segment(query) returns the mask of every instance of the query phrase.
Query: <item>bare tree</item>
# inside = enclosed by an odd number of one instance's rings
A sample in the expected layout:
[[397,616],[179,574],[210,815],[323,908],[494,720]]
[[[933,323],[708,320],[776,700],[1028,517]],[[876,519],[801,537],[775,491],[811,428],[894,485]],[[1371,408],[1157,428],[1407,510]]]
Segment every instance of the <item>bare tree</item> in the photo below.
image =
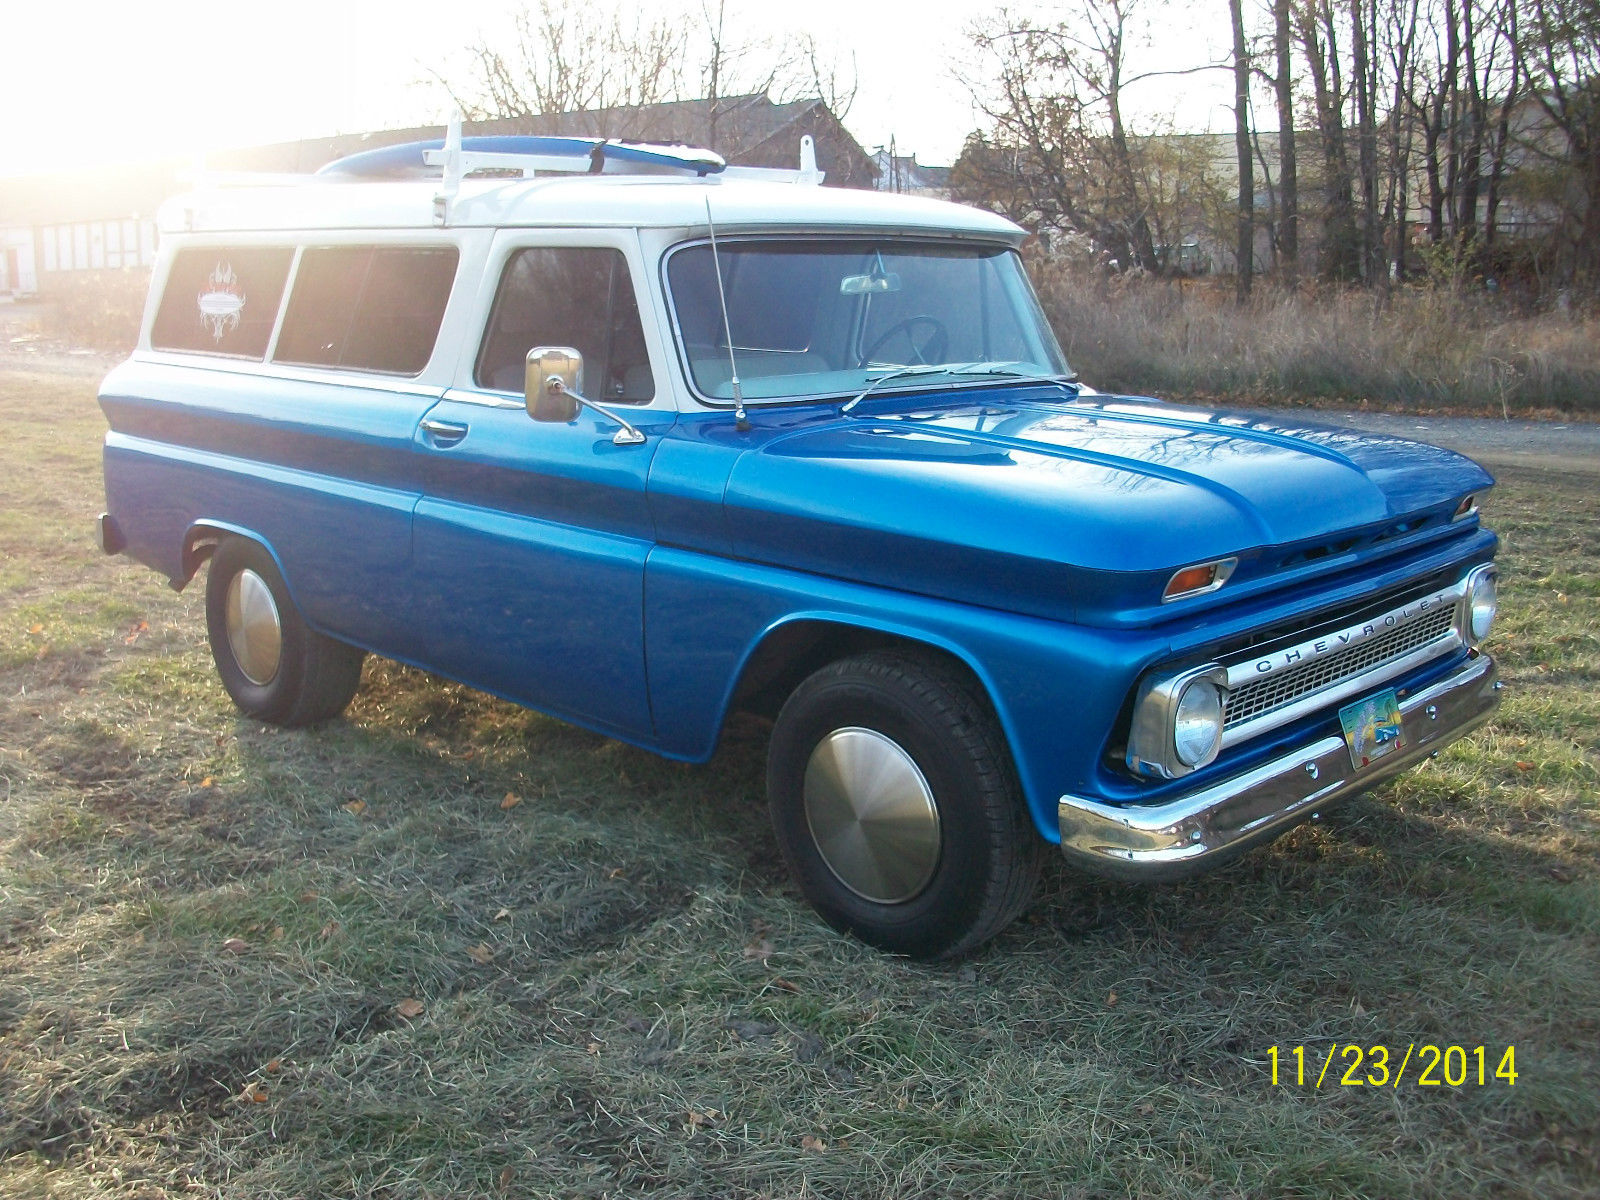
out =
[[1498,6],[1498,21],[1497,38],[1505,48],[1508,67],[1499,103],[1490,151],[1491,163],[1486,192],[1484,231],[1484,245],[1493,248],[1499,224],[1498,214],[1511,151],[1511,122],[1513,114],[1523,98],[1524,71],[1522,54],[1519,45],[1519,6],[1516,0],[1504,0]]
[[[987,193],[1006,196],[1006,204],[1026,206],[1030,225],[1081,232],[1110,258],[1154,272],[1164,269],[1160,230],[1164,223],[1158,202],[1162,186],[1159,142],[1129,127],[1124,108],[1126,89],[1146,79],[1190,71],[1130,71],[1129,45],[1144,29],[1138,0],[1089,0],[1073,17],[1045,24],[1004,9],[970,31],[978,55],[961,76],[988,123],[957,162],[956,185],[962,197],[983,202]],[[994,172],[1016,172],[1009,180]],[[1216,69],[1211,63],[1191,70]]]
[[1235,142],[1238,176],[1236,264],[1237,298],[1240,303],[1247,301],[1250,295],[1254,268],[1254,189],[1249,99],[1251,67],[1243,15],[1242,0],[1229,0],[1233,37],[1233,70],[1235,85]]
[[1299,210],[1293,82],[1293,60],[1291,47],[1290,0],[1272,0],[1276,73],[1273,80],[1279,131],[1279,175],[1275,208],[1277,213],[1276,240],[1284,276],[1292,282],[1299,272]]
[[[1084,233],[1107,256],[1160,271],[1181,231],[1197,228],[1236,243],[1241,298],[1251,287],[1255,188],[1264,187],[1271,203],[1274,260],[1289,279],[1308,267],[1312,246],[1324,279],[1364,282],[1380,294],[1424,268],[1461,282],[1520,271],[1529,280],[1600,289],[1600,0],[1273,0],[1261,6],[1262,35],[1253,46],[1244,0],[1229,0],[1235,84],[1232,175],[1237,188],[1219,205],[1221,154],[1194,170],[1178,141],[1127,127],[1125,90],[1147,76],[1130,67],[1128,48],[1138,38],[1140,0],[1088,0],[1081,11],[1048,23],[1003,12],[973,32],[980,58],[967,79],[987,119],[964,152],[953,182],[963,197],[990,203],[1041,229],[1058,228]],[[1251,55],[1260,58],[1262,94],[1275,100],[1279,153],[1269,156],[1250,116]],[[1295,111],[1314,118],[1314,152],[1296,143]]]
[[575,7],[548,0],[514,14],[509,38],[482,37],[468,48],[469,66],[460,79],[437,77],[465,117],[477,119],[607,111],[604,135],[644,140],[682,134],[651,107],[674,101],[704,98],[709,149],[737,149],[732,113],[751,95],[769,95],[778,100],[818,97],[841,119],[855,96],[854,74],[825,59],[811,36],[796,37],[781,46],[771,40],[740,38],[730,31],[735,24],[726,0],[703,0],[696,20],[672,15],[649,17],[626,7]]
[[1519,47],[1530,95],[1545,119],[1547,134],[1532,133],[1524,139],[1530,149],[1555,171],[1560,221],[1557,281],[1561,286],[1600,289],[1600,4],[1593,0],[1528,0]]
[[1321,156],[1322,191],[1320,271],[1328,279],[1354,279],[1359,272],[1353,191],[1353,175],[1349,162],[1344,110],[1345,100],[1337,26],[1329,0],[1306,0],[1296,13],[1300,40],[1313,86],[1314,108]]
[[1376,40],[1373,23],[1377,0],[1349,0],[1349,12],[1357,122],[1358,178],[1360,182],[1361,218],[1360,267],[1362,276],[1370,286],[1382,286],[1387,279],[1383,270],[1378,204],[1379,174],[1377,155],[1377,113],[1380,90],[1378,73],[1372,55],[1372,47]]
[[[684,89],[683,65],[688,51],[687,31],[666,17],[648,23],[638,16],[626,20],[620,10],[572,9],[549,0],[539,0],[538,7],[523,9],[513,17],[512,34],[505,45],[484,38],[468,48],[473,65],[468,79],[459,83],[443,81],[453,100],[467,118],[536,116],[556,113],[644,106],[682,97]],[[647,136],[646,130],[619,129],[616,136]]]
[[728,31],[727,0],[702,0],[700,33],[690,41],[701,46],[701,87],[698,95],[709,100],[709,149],[722,149],[721,126],[730,101],[755,93],[770,93],[780,97],[820,98],[837,120],[843,121],[854,101],[858,81],[853,66],[846,74],[835,61],[825,60],[814,36],[808,33],[789,38],[787,48],[780,48],[768,39],[738,39]]
[[1087,177],[1095,156],[1091,115],[1071,78],[1044,77],[1041,61],[1050,41],[1025,23],[1007,24],[1003,13],[993,26],[975,29],[973,39],[981,54],[977,69],[985,83],[968,81],[990,127],[971,136],[953,171],[953,184],[961,197],[991,206],[1034,228],[1079,230],[1113,255],[1125,242],[1109,225]]
[[776,54],[771,45],[738,40],[728,30],[726,0],[703,0],[699,33],[700,81],[699,96],[709,101],[707,116],[707,147],[714,150],[726,149],[724,119],[730,112],[734,98],[758,92],[766,93],[776,89],[785,73],[793,74],[798,63],[789,57]]
[[1409,121],[1407,99],[1416,90],[1416,52],[1420,0],[1390,0],[1384,12],[1385,19],[1381,27],[1376,26],[1383,38],[1382,53],[1389,70],[1392,89],[1386,123],[1386,175],[1381,226],[1388,240],[1387,264],[1396,279],[1403,279],[1407,270],[1407,232],[1411,195],[1413,123]]

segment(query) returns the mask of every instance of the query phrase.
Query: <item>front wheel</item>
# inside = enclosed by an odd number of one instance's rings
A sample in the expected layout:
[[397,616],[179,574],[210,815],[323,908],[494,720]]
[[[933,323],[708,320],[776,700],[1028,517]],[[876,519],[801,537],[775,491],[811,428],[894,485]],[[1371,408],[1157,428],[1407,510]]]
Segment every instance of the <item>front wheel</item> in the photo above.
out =
[[768,791],[775,831],[789,868],[808,900],[831,925],[883,950],[924,959],[958,956],[993,936],[1027,906],[1037,881],[1045,847],[1025,809],[1009,751],[991,712],[971,680],[935,659],[877,651],[842,660],[814,673],[797,688],[778,716],[769,752]]
[[324,636],[308,627],[295,608],[274,560],[259,544],[235,536],[222,542],[213,554],[207,577],[206,606],[209,641],[220,679],[238,708],[248,716],[282,726],[306,726],[342,713],[359,686],[364,652]]

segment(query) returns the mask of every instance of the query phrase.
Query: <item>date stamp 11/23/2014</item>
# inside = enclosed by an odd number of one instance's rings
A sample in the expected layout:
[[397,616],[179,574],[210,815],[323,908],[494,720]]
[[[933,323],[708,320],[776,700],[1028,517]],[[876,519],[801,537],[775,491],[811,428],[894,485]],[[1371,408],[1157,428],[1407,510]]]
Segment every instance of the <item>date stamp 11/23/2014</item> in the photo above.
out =
[[1406,1047],[1333,1042],[1325,1049],[1300,1045],[1268,1047],[1271,1085],[1301,1087],[1352,1086],[1400,1088],[1403,1082],[1417,1087],[1516,1086],[1515,1045],[1500,1047],[1409,1043]]

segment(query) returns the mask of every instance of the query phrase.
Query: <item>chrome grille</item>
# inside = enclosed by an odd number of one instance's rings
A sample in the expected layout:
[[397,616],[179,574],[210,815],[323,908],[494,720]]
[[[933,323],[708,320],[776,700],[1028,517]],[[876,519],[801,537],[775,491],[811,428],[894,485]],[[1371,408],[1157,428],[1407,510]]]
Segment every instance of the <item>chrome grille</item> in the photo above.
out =
[[1237,686],[1229,692],[1224,719],[1224,728],[1229,730],[1291,704],[1300,699],[1381,667],[1387,662],[1401,658],[1452,632],[1454,624],[1454,608],[1443,604],[1403,624],[1342,651],[1332,653],[1299,667]]

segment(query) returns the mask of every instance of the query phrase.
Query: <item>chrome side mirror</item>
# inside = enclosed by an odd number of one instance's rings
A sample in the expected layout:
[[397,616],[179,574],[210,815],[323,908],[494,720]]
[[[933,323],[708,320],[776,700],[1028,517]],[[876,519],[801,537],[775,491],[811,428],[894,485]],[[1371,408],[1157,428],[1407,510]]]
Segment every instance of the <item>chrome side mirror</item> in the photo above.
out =
[[584,407],[618,424],[620,428],[611,441],[616,445],[639,445],[647,443],[646,435],[624,417],[603,405],[587,399],[581,392],[583,361],[580,352],[573,348],[560,346],[538,346],[527,352],[525,371],[525,403],[528,413],[536,422],[565,423],[575,420],[580,407]]
[[575,419],[579,407],[575,396],[582,393],[583,360],[580,352],[569,346],[535,346],[526,355],[525,378],[525,402],[528,413],[537,422],[567,423]]

